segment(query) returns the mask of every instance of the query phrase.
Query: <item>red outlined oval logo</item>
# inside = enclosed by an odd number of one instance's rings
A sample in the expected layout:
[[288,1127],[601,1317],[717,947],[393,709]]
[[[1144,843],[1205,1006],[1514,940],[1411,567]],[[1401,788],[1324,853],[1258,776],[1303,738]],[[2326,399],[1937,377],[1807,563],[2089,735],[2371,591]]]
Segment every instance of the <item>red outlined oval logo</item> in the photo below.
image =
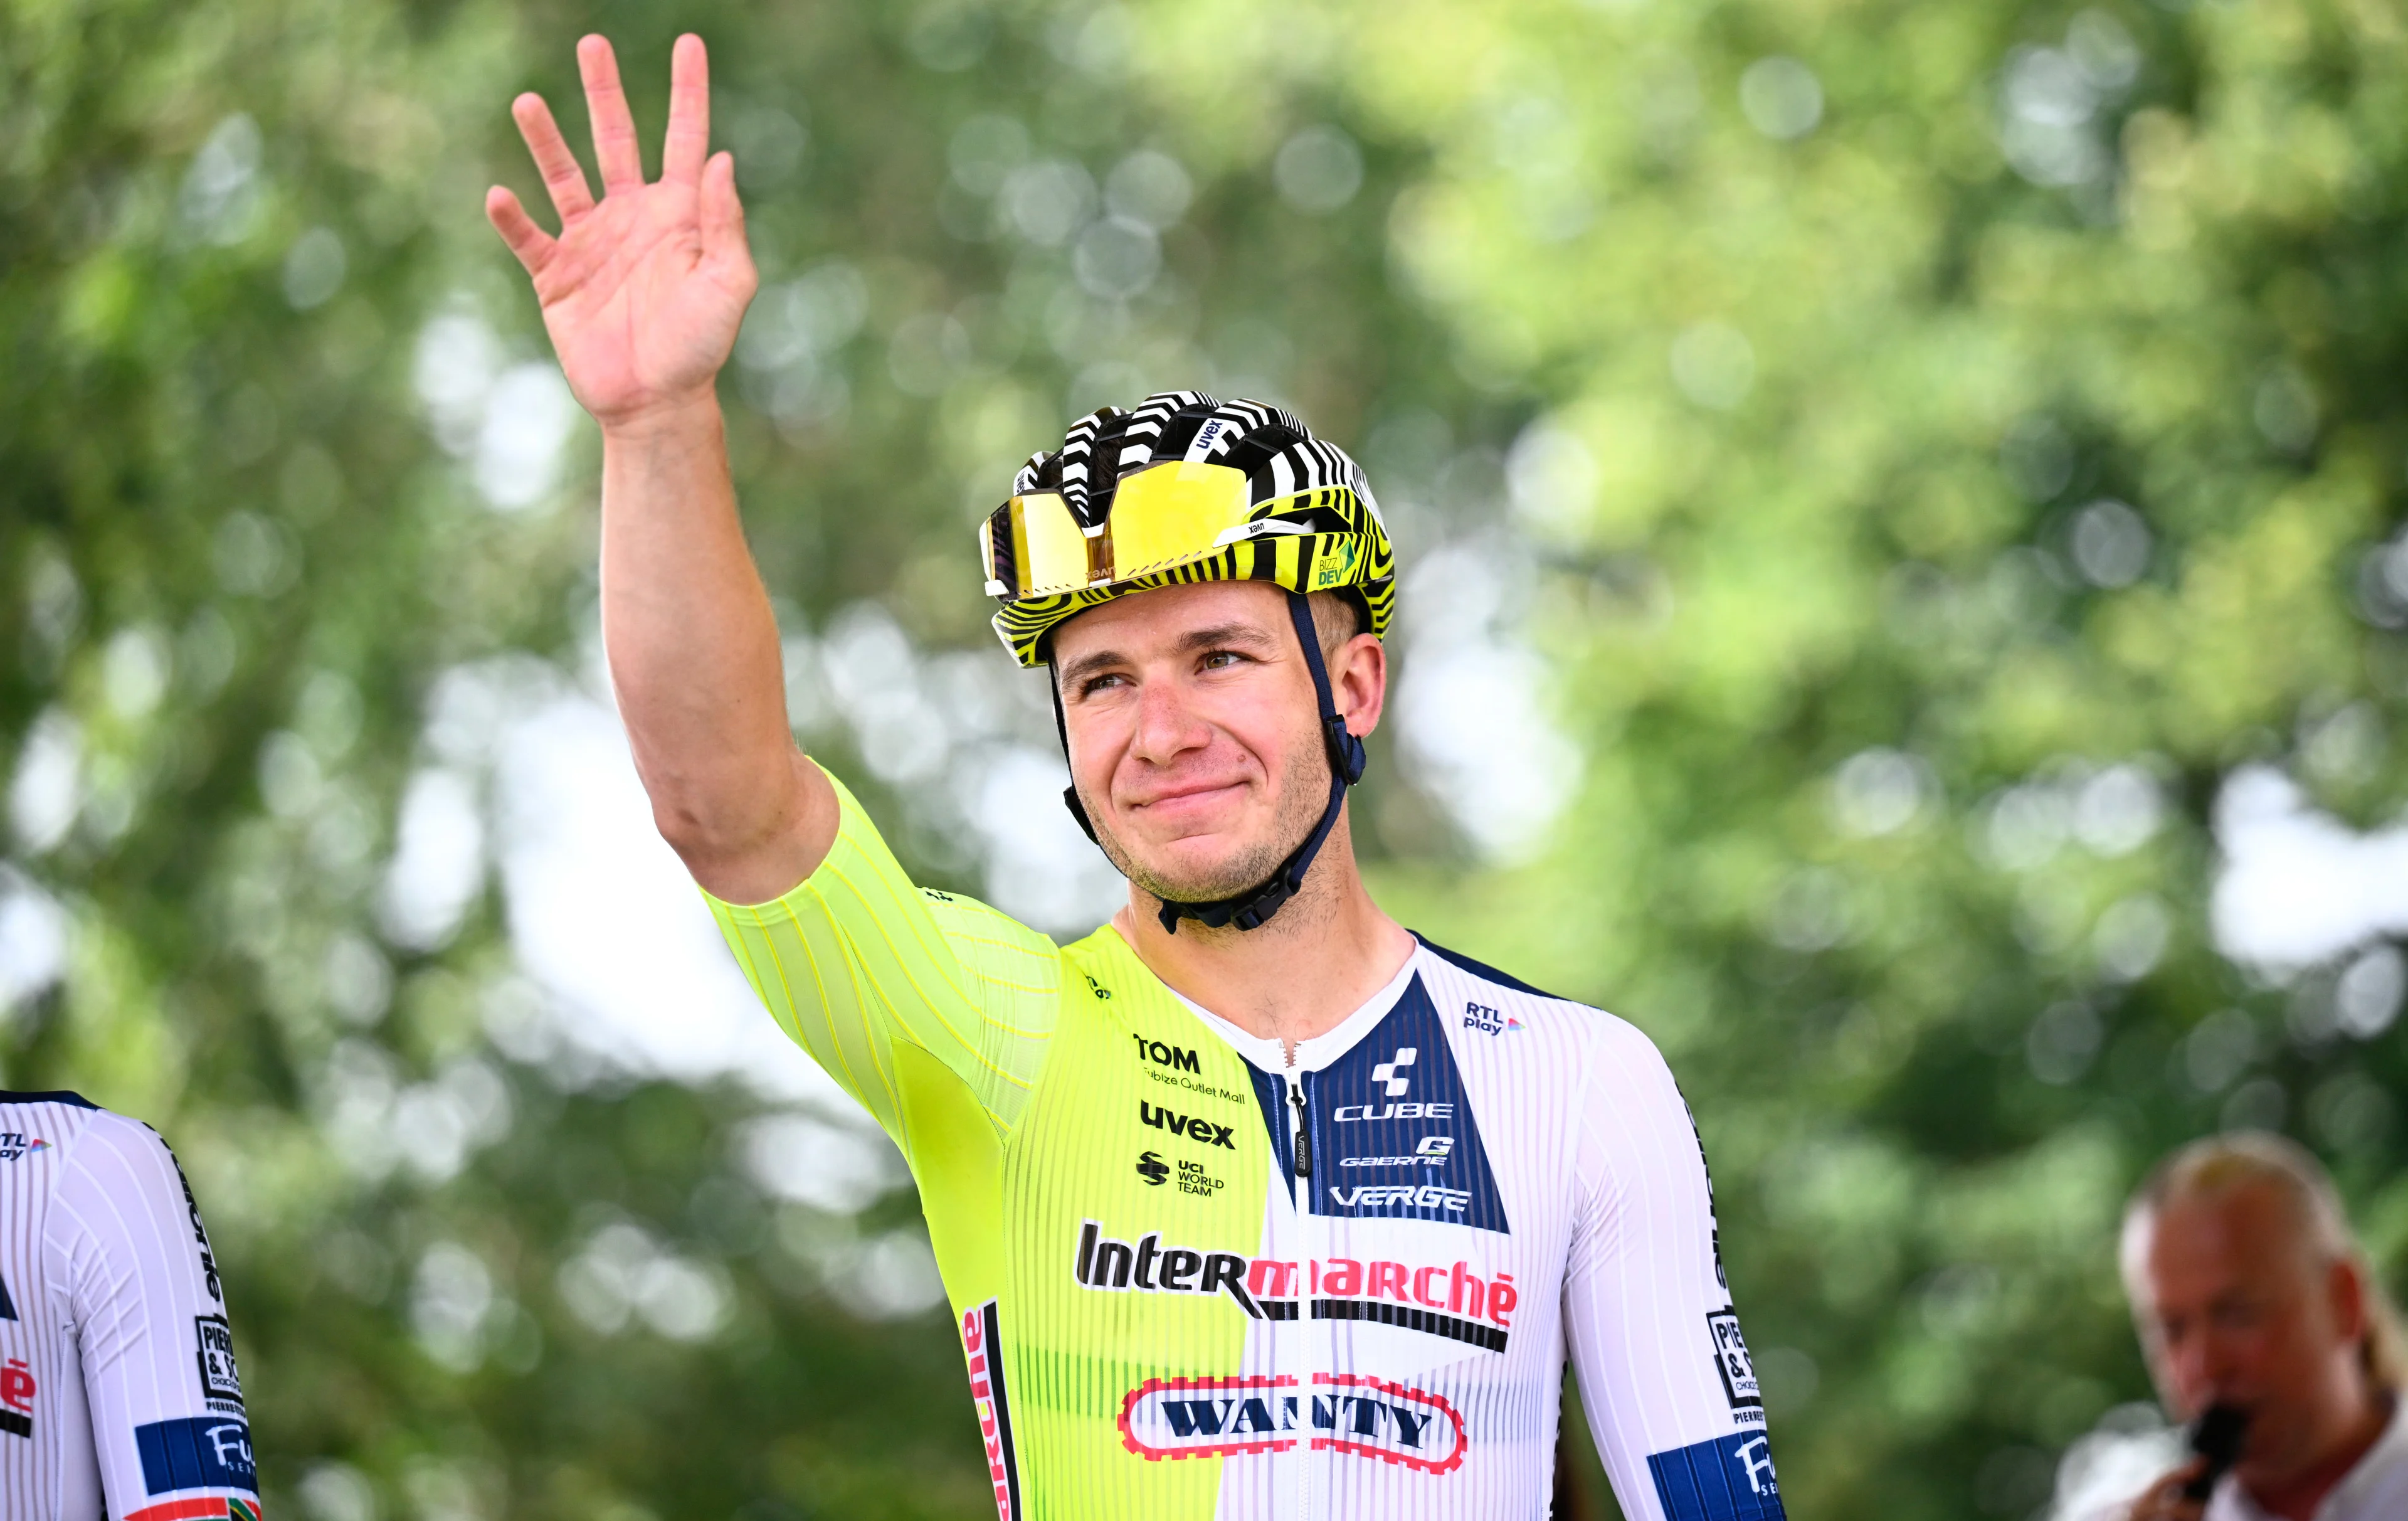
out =
[[1283,1452],[1305,1442],[1311,1451],[1328,1450],[1390,1462],[1434,1474],[1452,1472],[1463,1463],[1468,1441],[1462,1417],[1443,1397],[1383,1380],[1354,1375],[1314,1374],[1308,1388],[1293,1376],[1150,1379],[1125,1396],[1118,1424],[1125,1449],[1151,1461]]
[[1297,1378],[1286,1376],[1150,1379],[1125,1396],[1118,1425],[1126,1450],[1153,1461],[1283,1451],[1294,1446],[1303,1434],[1296,1428],[1298,1405]]

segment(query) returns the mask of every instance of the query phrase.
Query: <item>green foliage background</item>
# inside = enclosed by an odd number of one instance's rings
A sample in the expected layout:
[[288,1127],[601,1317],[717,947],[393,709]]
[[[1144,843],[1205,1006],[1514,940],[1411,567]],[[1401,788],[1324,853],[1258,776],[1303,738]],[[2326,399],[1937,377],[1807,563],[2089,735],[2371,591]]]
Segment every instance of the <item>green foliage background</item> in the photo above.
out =
[[[322,1517],[975,1516],[983,1481],[947,1326],[857,1321],[784,1244],[801,1234],[908,1226],[908,1191],[848,1223],[772,1206],[731,1159],[754,1094],[564,1072],[495,1049],[491,1008],[516,986],[498,888],[436,950],[380,942],[373,902],[437,675],[516,650],[573,667],[593,603],[590,438],[545,501],[495,511],[439,441],[412,366],[431,321],[474,312],[523,360],[544,352],[523,284],[478,212],[492,179],[537,195],[505,106],[540,88],[578,136],[571,40],[608,32],[653,132],[674,32],[706,36],[767,286],[824,294],[831,259],[857,274],[861,317],[796,347],[756,337],[726,384],[740,486],[767,580],[804,625],[875,597],[924,646],[987,650],[966,527],[1074,411],[1171,384],[1263,387],[1365,455],[1406,552],[1500,545],[1507,631],[1545,655],[1549,710],[1581,758],[1572,801],[1533,850],[1484,854],[1388,741],[1364,801],[1383,897],[1437,939],[1638,1021],[1682,1075],[1715,1163],[1726,1255],[1770,1386],[1785,1493],[1799,1517],[2030,1514],[2057,1452],[2117,1402],[2147,1398],[2111,1268],[2115,1208],[2154,1155],[2222,1122],[2286,1125],[2334,1163],[2387,1270],[2408,1254],[2399,1037],[2335,1033],[2335,962],[2276,977],[2227,961],[2209,932],[2215,802],[2236,769],[2274,766],[2360,828],[2408,802],[2398,722],[2408,706],[2408,552],[2391,558],[2408,460],[2408,18],[2384,0],[2058,4],[2003,0],[1499,0],[757,6],[289,0],[4,2],[0,4],[0,764],[20,780],[7,892],[54,897],[72,925],[64,980],[23,997],[0,1031],[8,1087],[69,1086],[158,1124],[191,1167],[226,1265],[273,1512]],[[330,1064],[367,1059],[397,1088],[467,1081],[505,1120],[454,1176],[347,1169],[330,1145]],[[636,1222],[723,1284],[730,1316],[701,1343],[593,1328],[563,1305],[561,1268],[607,1222]],[[464,1352],[429,1329],[426,1284],[468,1253],[494,1291]],[[1158,241],[1079,242],[1097,182],[1163,223]],[[75,757],[71,823],[30,830],[29,755]],[[925,828],[903,842],[932,882],[977,888],[973,855]],[[2138,790],[2156,827],[2066,829],[2067,810]],[[1182,165],[1192,202],[1153,182],[1111,173],[1140,147]],[[333,983],[366,951],[392,986],[364,1015]],[[1054,226],[1025,166],[1076,165]],[[819,750],[870,782],[841,733]]]

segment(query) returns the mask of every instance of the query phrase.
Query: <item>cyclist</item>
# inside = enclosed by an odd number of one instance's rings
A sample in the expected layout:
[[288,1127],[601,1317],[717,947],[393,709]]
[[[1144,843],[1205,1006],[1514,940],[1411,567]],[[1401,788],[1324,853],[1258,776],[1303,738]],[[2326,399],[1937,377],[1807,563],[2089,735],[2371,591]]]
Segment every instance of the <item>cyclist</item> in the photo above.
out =
[[1371,492],[1351,459],[1275,408],[1179,392],[1093,414],[1028,463],[979,536],[996,630],[1023,667],[1045,667],[1074,783],[1065,800],[1131,884],[1111,924],[1065,947],[968,898],[914,888],[852,795],[796,749],[784,719],[777,629],[740,530],[713,387],[754,287],[728,154],[709,155],[705,51],[692,36],[677,42],[663,178],[646,184],[610,49],[597,36],[579,46],[605,195],[597,202],[539,97],[513,106],[564,227],[555,239],[498,187],[487,210],[529,273],[570,386],[604,428],[603,622],[618,696],[658,825],[687,863],[768,1010],[893,1135],[911,1164],[966,1354],[1001,1516],[1534,1516],[1546,1511],[1567,1343],[1624,1514],[1651,1520],[1781,1516],[1757,1389],[1720,1269],[1708,1176],[1683,1100],[1656,1049],[1632,1027],[1419,940],[1378,910],[1355,868],[1344,801],[1384,700],[1394,561]]
[[0,1514],[16,1521],[261,1521],[255,1468],[220,1277],[195,1200],[176,1159],[157,1132],[67,1092],[0,1093]]

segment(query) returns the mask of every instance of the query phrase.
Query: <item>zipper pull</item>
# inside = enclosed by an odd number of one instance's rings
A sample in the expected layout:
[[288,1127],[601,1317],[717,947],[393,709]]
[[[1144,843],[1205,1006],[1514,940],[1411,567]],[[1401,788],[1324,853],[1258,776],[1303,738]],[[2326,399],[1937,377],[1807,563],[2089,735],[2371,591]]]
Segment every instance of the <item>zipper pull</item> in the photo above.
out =
[[1296,1176],[1309,1179],[1312,1175],[1312,1161],[1306,1100],[1300,1085],[1291,1086],[1290,1097],[1296,1111],[1296,1123],[1294,1162]]

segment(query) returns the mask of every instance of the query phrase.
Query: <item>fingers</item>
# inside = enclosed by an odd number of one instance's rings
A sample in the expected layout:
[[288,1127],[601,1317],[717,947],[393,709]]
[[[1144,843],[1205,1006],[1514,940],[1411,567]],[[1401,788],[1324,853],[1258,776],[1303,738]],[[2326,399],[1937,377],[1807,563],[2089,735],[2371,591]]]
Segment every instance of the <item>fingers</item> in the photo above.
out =
[[743,279],[752,278],[741,205],[736,189],[732,154],[724,151],[712,156],[702,169],[699,204],[704,260],[714,266],[740,272]]
[[643,186],[640,154],[632,116],[622,87],[614,55],[608,40],[598,36],[589,36],[580,40],[578,54],[605,195]]
[[673,51],[670,106],[663,164],[663,179],[691,185],[700,178],[708,151],[710,111],[707,50],[699,36],[688,34],[679,36]]
[[2200,1521],[2205,1511],[2202,1502],[2184,1499],[2183,1489],[2193,1471],[2201,1465],[2194,1464],[2178,1471],[2151,1486],[2131,1508],[2128,1521]]
[[555,243],[532,219],[511,191],[496,185],[489,190],[484,207],[489,220],[531,276],[549,261]]
[[512,115],[542,177],[553,207],[565,225],[567,221],[591,209],[595,204],[582,170],[566,142],[545,101],[538,95],[528,92],[512,102]]

